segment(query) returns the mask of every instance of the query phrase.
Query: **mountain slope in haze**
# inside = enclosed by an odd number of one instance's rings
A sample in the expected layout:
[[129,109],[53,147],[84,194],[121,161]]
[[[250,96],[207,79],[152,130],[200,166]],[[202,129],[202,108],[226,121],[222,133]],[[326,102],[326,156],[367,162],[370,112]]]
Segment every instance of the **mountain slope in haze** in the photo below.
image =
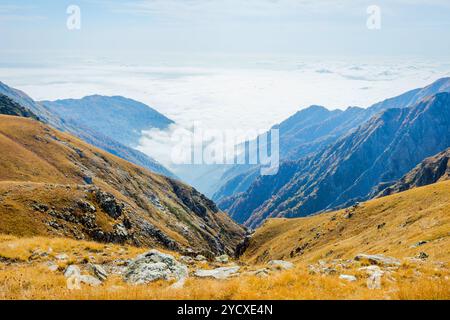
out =
[[[314,106],[301,110],[289,118],[273,128],[280,130],[280,157],[281,161],[297,160],[314,153],[335,142],[341,137],[366,122],[372,117],[378,113],[391,108],[409,108],[424,98],[442,92],[450,92],[450,78],[442,78],[423,88],[412,90],[399,96],[377,103],[366,109],[355,107],[351,107],[345,110],[331,110],[318,106]],[[212,198],[219,203],[220,208],[229,209],[221,202],[229,203],[230,199],[223,200],[241,192],[245,192],[258,177],[258,167],[254,166],[250,168],[235,166],[225,173],[216,189]],[[245,181],[245,183],[238,182]]]
[[127,146],[134,147],[138,145],[142,130],[149,130],[154,128],[163,130],[168,128],[174,122],[150,107],[137,101],[119,96],[110,97],[97,95],[85,97],[81,99],[68,99],[52,101],[41,101],[40,103],[53,113],[55,113],[62,119],[67,122],[73,122],[92,129],[94,131],[99,132]]
[[252,237],[242,259],[247,262],[258,263],[276,259],[282,259],[305,262],[316,262],[321,259],[331,260],[336,259],[352,259],[359,253],[380,254],[396,257],[415,257],[421,252],[426,252],[430,261],[449,261],[449,254],[450,236],[448,231],[450,227],[450,180],[423,187],[390,196],[369,201],[353,208],[303,218],[291,219],[269,219],[260,227]]
[[237,195],[230,204],[229,211],[233,218],[250,226],[255,227],[269,217],[296,217],[309,215],[321,211],[350,205],[355,202],[367,200],[370,193],[380,185],[398,180],[420,162],[424,159],[450,146],[450,93],[440,93],[409,108],[389,109],[375,116],[362,126],[346,135],[330,146],[313,155],[294,162],[282,163],[278,175],[261,177],[244,193]]
[[33,113],[38,116],[40,120],[59,130],[70,133],[80,138],[89,143],[126,160],[155,172],[169,177],[176,178],[176,176],[171,172],[155,160],[141,152],[125,145],[105,135],[79,123],[72,121],[67,121],[63,119],[56,114],[47,109],[44,105],[35,101],[23,92],[19,90],[12,88],[1,82],[0,83],[0,93],[8,97],[25,108],[29,109]]
[[245,232],[224,213],[218,210],[214,203],[192,188],[176,181],[150,172],[94,147],[68,134],[57,131],[37,121],[18,117],[0,116],[0,233],[22,236],[60,236],[73,238],[151,246],[157,246],[179,251],[191,250],[211,255],[225,252],[232,253],[235,247],[241,240]]
[[379,197],[385,196],[405,191],[410,189],[428,185],[438,182],[448,180],[450,179],[450,148],[432,157],[428,158],[423,161],[401,179],[392,185],[377,193]]

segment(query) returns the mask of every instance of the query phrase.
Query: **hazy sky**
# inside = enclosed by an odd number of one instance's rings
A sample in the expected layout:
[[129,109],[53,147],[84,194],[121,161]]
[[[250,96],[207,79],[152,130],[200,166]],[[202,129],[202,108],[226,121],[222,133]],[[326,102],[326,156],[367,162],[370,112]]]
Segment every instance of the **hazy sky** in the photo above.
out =
[[[137,55],[151,53],[178,52],[188,55],[193,52],[214,52],[239,54],[272,53],[311,55],[397,55],[446,56],[450,51],[450,1],[446,0],[289,0],[80,0],[63,1],[58,0],[0,0],[0,47],[1,51],[32,50],[35,55],[40,51],[54,54],[57,49],[75,54],[115,56],[120,52]],[[81,8],[82,25],[80,31],[70,31],[66,29],[67,7],[74,4]],[[381,30],[369,30],[366,26],[368,6],[374,4],[381,8]],[[10,63],[18,57],[12,54]]]

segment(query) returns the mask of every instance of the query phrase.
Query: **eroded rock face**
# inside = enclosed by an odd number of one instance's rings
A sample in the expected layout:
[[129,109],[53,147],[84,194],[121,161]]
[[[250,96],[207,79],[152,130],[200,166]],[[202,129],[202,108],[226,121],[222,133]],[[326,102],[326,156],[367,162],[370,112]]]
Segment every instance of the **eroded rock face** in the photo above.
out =
[[172,280],[183,281],[188,275],[188,267],[178,262],[173,256],[162,253],[156,250],[152,250],[147,253],[137,257],[128,267],[125,273],[124,278],[127,282],[135,285],[148,283],[159,280]]

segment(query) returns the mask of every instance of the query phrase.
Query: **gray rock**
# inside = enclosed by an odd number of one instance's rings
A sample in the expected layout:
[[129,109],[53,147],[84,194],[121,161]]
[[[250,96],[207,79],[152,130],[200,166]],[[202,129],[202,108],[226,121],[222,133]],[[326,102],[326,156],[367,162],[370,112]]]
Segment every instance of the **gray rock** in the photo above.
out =
[[81,275],[81,271],[79,267],[75,265],[69,265],[66,269],[64,273],[64,276],[67,278],[74,277],[72,276],[79,277]]
[[101,266],[96,264],[90,264],[90,267],[93,273],[99,280],[104,281],[107,279],[108,275],[107,271]]
[[125,281],[132,284],[144,284],[159,280],[180,280],[186,278],[188,275],[188,267],[178,262],[173,256],[162,253],[156,250],[152,250],[147,253],[139,256],[128,266],[124,276]]
[[418,259],[423,260],[427,260],[429,256],[428,254],[424,252],[420,252],[416,257]]
[[195,260],[200,261],[207,261],[207,258],[202,255],[197,255],[195,258]]
[[68,260],[69,258],[69,256],[67,254],[63,253],[61,254],[59,254],[55,256],[56,259],[61,261],[64,260]]
[[355,258],[356,261],[366,261],[373,265],[390,266],[399,266],[401,263],[401,261],[395,258],[389,257],[382,255],[374,255],[362,254],[358,254]]
[[86,284],[92,286],[98,286],[102,284],[102,282],[98,279],[92,276],[88,275],[81,275],[77,277],[79,278],[80,283]]
[[340,279],[345,280],[349,282],[353,282],[357,281],[357,278],[355,276],[351,275],[341,274],[339,277]]
[[195,261],[192,257],[186,256],[181,256],[179,260],[183,263],[188,264],[194,264],[195,262]]
[[371,266],[359,268],[360,271],[366,271],[366,272],[369,276],[367,280],[367,287],[370,289],[381,289],[381,277],[383,276],[384,272],[380,267],[376,265]]
[[411,248],[415,248],[426,244],[429,242],[424,240],[422,241],[420,241],[412,245]]
[[290,262],[282,260],[271,260],[273,261],[269,261],[268,266],[273,269],[274,269],[288,270],[294,268],[294,264]]
[[195,276],[203,278],[205,278],[226,279],[234,275],[239,271],[240,267],[239,266],[236,266],[232,267],[224,267],[211,270],[207,270],[201,269],[195,271]]
[[215,258],[216,262],[223,263],[224,263],[224,264],[229,262],[229,256],[225,254],[220,256],[219,256]]

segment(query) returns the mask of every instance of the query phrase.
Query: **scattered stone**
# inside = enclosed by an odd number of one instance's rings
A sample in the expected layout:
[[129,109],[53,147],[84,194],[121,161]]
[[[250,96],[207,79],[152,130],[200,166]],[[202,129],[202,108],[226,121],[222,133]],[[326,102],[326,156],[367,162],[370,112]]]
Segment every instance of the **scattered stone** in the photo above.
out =
[[224,263],[224,264],[229,262],[229,256],[225,254],[220,256],[219,256],[215,258],[216,262],[223,263]]
[[104,281],[107,279],[108,275],[108,274],[105,269],[101,266],[96,264],[90,264],[90,267],[93,273],[99,280]]
[[367,287],[370,289],[381,289],[381,278],[384,273],[384,272],[380,270],[381,271],[376,271],[371,274],[367,280]]
[[378,231],[379,230],[385,227],[386,225],[386,223],[381,223],[383,224],[379,224],[377,227]]
[[420,246],[424,245],[428,243],[428,241],[420,241],[416,243],[411,246],[411,248],[416,248]]
[[195,261],[192,257],[186,256],[181,256],[179,260],[183,263],[187,264],[191,264],[190,265],[195,263]]
[[83,212],[88,212],[92,213],[96,212],[96,208],[93,205],[86,201],[80,199],[80,200],[77,201],[77,204]]
[[416,257],[418,259],[423,260],[427,260],[429,256],[428,254],[424,252],[420,252]]
[[86,284],[92,286],[98,286],[102,284],[102,282],[98,279],[92,276],[88,275],[81,275],[77,277],[79,278],[80,283]]
[[126,282],[137,285],[149,283],[158,280],[180,280],[186,278],[188,275],[188,267],[178,262],[173,256],[162,253],[156,250],[152,250],[147,253],[139,256],[129,265],[125,273],[124,278]]
[[59,254],[55,256],[56,259],[60,261],[64,260],[68,260],[69,258],[69,256],[67,254],[63,253],[61,254]]
[[47,266],[50,271],[55,272],[58,270],[58,265],[55,264],[51,262],[50,262],[46,264],[48,265]]
[[355,276],[351,275],[341,274],[339,277],[340,279],[345,280],[349,282],[353,282],[357,281],[357,278]]
[[359,261],[365,261],[373,265],[392,266],[398,266],[402,263],[398,259],[381,255],[358,254],[354,259],[354,260]]
[[381,277],[383,276],[384,272],[380,267],[376,265],[371,266],[359,268],[360,271],[366,271],[366,272],[369,276],[367,280],[367,287],[370,289],[381,289]]
[[268,266],[272,269],[276,269],[287,270],[294,268],[294,264],[290,262],[282,260],[273,260],[268,262]]
[[200,261],[207,261],[207,258],[205,256],[201,255],[197,255],[195,258],[195,260]]
[[119,218],[122,214],[124,208],[124,204],[122,203],[118,203],[116,199],[112,194],[98,190],[97,190],[95,194],[97,203],[98,203],[103,210],[111,217],[115,219]]
[[81,276],[81,271],[79,267],[75,265],[71,265],[67,267],[64,273],[64,276],[67,278],[73,277],[77,277]]
[[195,276],[200,277],[211,277],[217,279],[226,279],[234,275],[239,271],[240,267],[239,266],[235,266],[233,267],[224,267],[211,270],[206,270],[200,269],[195,271]]

